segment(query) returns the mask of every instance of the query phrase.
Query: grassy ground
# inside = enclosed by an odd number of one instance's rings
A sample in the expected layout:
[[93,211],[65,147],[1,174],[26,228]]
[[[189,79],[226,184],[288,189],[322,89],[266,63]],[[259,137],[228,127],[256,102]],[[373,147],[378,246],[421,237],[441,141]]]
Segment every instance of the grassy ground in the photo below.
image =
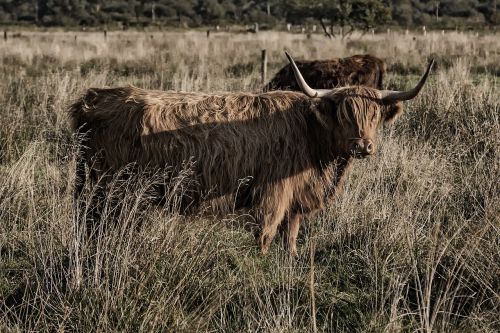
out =
[[[398,332],[402,331],[493,332],[500,330],[500,114],[499,109],[500,39],[493,35],[448,34],[355,36],[346,42],[282,33],[240,34],[212,33],[209,40],[202,32],[150,33],[109,33],[106,40],[98,33],[27,32],[0,43],[0,266],[0,331],[61,331],[268,332],[343,331]],[[154,207],[139,209],[145,195],[140,185],[123,184],[118,190],[126,196],[117,223],[102,228],[96,240],[87,240],[72,202],[75,150],[65,111],[69,103],[87,88],[133,84],[144,88],[195,91],[258,91],[260,87],[260,49],[268,49],[270,75],[286,62],[282,50],[287,47],[296,58],[328,58],[368,52],[386,59],[390,73],[386,83],[391,88],[406,88],[415,82],[429,55],[438,60],[437,69],[420,95],[406,105],[405,113],[394,126],[383,129],[379,153],[370,159],[356,162],[342,196],[318,216],[304,224],[299,237],[299,258],[290,258],[277,239],[267,256],[260,255],[252,234],[242,227],[237,216],[218,221],[206,218],[183,218]]]

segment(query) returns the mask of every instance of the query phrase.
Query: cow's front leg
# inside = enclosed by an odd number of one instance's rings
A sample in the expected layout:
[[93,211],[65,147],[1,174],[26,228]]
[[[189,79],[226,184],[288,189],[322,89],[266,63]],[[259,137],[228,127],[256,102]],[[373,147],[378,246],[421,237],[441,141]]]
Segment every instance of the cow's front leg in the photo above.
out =
[[300,214],[294,214],[288,217],[286,228],[285,231],[285,236],[287,248],[290,253],[295,256],[297,255],[297,248],[296,243],[300,226],[301,218],[302,220],[302,215]]
[[264,221],[263,225],[259,239],[259,243],[262,253],[265,254],[267,253],[272,242],[276,234],[278,227],[282,221],[285,215],[285,210],[267,214],[264,217]]
[[263,254],[267,253],[279,226],[282,222],[289,207],[292,197],[290,193],[291,191],[282,190],[280,191],[275,191],[274,195],[271,200],[268,201],[263,211],[263,216],[261,232],[259,238],[259,244]]

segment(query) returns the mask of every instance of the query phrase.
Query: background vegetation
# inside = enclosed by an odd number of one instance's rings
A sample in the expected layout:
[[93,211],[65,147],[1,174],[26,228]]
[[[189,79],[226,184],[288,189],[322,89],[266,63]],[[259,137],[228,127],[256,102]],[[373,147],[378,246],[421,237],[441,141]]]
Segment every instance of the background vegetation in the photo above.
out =
[[[332,332],[371,332],[440,331],[497,332],[500,328],[500,202],[500,133],[498,75],[500,40],[495,36],[458,33],[407,36],[398,34],[353,35],[350,41],[277,32],[250,34],[214,33],[208,40],[202,32],[110,32],[105,40],[101,33],[25,32],[0,43],[0,323],[0,331],[15,332],[33,331],[292,332],[317,331]],[[116,184],[97,236],[89,241],[72,200],[74,173],[75,140],[69,129],[66,111],[68,105],[88,88],[133,84],[144,88],[210,92],[223,91],[259,91],[262,86],[259,73],[260,49],[268,49],[271,75],[287,62],[282,50],[287,47],[296,58],[327,58],[367,52],[383,57],[389,65],[388,88],[406,88],[415,83],[430,55],[437,59],[437,68],[419,97],[405,104],[405,113],[395,125],[382,130],[379,153],[372,158],[356,162],[341,198],[319,215],[303,224],[299,241],[299,258],[290,258],[277,239],[267,256],[261,255],[250,232],[242,226],[240,216],[229,216],[224,220],[196,217],[184,218],[156,207],[145,207],[147,178],[134,184]],[[117,213],[111,199],[117,192],[122,196],[123,208]]]
[[43,26],[72,26],[81,25],[88,26],[118,23],[124,26],[170,25],[187,26],[195,26],[217,24],[236,24],[257,22],[268,26],[288,22],[295,24],[317,23],[318,19],[322,18],[334,24],[346,25],[355,24],[361,28],[383,24],[399,25],[407,27],[414,25],[431,25],[454,29],[458,25],[481,27],[485,24],[500,24],[500,18],[496,0],[323,0],[312,1],[308,0],[157,0],[11,0],[0,0],[0,22],[5,24],[34,23]]

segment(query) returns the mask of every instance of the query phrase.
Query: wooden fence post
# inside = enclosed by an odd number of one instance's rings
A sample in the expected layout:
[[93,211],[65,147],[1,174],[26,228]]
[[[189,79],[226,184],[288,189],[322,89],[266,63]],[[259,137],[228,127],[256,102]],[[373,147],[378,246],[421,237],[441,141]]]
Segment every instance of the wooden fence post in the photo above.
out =
[[106,41],[107,37],[107,32],[106,28],[103,32],[104,38]]
[[4,40],[7,41],[8,37],[7,30],[4,30]]
[[328,37],[330,39],[334,38],[333,37],[332,34],[328,32],[327,28],[324,23],[322,18],[320,21],[320,23],[324,32],[324,35]]
[[263,85],[266,81],[267,75],[267,61],[268,61],[267,57],[267,53],[266,49],[263,49],[261,53],[261,77],[262,83]]
[[254,29],[255,33],[258,33],[259,31],[259,24],[258,23],[254,23]]
[[207,38],[211,37],[210,36],[210,30],[207,30],[206,33]]

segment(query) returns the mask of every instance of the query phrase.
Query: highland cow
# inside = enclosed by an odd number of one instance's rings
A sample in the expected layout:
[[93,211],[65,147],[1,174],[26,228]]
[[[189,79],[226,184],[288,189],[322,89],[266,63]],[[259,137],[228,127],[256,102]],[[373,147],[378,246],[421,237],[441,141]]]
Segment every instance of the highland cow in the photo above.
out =
[[354,159],[373,155],[376,150],[376,129],[385,122],[391,122],[402,113],[402,101],[414,98],[425,83],[433,62],[429,66],[417,85],[409,91],[386,91],[359,86],[322,90],[309,88],[291,57],[287,55],[302,92],[278,91],[257,94],[245,93],[211,94],[153,91],[130,87],[106,89],[91,89],[69,109],[73,129],[86,137],[82,143],[83,150],[77,161],[77,197],[85,180],[85,164],[89,167],[94,183],[105,174],[114,174],[131,163],[141,168],[181,170],[189,162],[194,180],[183,191],[183,213],[212,210],[216,214],[228,214],[244,208],[261,224],[258,242],[263,253],[267,252],[279,226],[283,227],[289,251],[295,253],[300,221],[323,208],[328,199],[338,191]]
[[[297,61],[296,64],[306,81],[313,87],[317,89],[331,89],[337,87],[359,85],[379,89],[383,89],[383,79],[386,72],[386,66],[383,60],[371,55],[355,55],[350,57],[327,60],[309,60]],[[264,87],[264,91],[279,90],[288,90],[299,91],[300,87],[296,80],[291,63],[282,67],[270,82]]]

